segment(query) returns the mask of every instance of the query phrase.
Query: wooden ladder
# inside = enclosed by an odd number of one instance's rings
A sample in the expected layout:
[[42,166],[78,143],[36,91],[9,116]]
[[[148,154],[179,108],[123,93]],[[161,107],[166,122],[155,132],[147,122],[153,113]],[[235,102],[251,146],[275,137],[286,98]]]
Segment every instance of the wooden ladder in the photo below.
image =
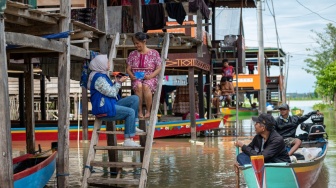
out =
[[[103,186],[112,186],[116,185],[121,186],[137,186],[140,188],[146,187],[150,157],[154,135],[155,127],[157,120],[157,114],[159,106],[159,101],[165,69],[165,61],[167,58],[169,43],[169,35],[167,32],[164,37],[161,53],[162,69],[158,77],[158,87],[153,99],[153,103],[149,120],[149,126],[144,128],[145,132],[135,134],[141,136],[140,141],[146,135],[145,141],[141,142],[141,147],[127,147],[114,145],[112,146],[98,146],[99,136],[100,134],[113,135],[115,139],[117,134],[125,134],[121,131],[102,131],[100,130],[102,122],[100,119],[96,118],[93,129],[89,151],[83,175],[82,188],[88,187],[88,185]],[[96,150],[119,151],[140,151],[142,162],[116,162],[118,161],[109,162],[99,161],[95,159]],[[111,176],[103,177],[91,176],[94,167],[113,168],[118,170],[116,177],[109,177]],[[140,168],[140,178],[135,176],[124,178],[121,175],[122,168]],[[116,48],[119,41],[119,34],[117,33],[113,40],[109,56],[109,59],[113,59],[116,55]],[[140,120],[140,124],[145,124],[145,120]]]

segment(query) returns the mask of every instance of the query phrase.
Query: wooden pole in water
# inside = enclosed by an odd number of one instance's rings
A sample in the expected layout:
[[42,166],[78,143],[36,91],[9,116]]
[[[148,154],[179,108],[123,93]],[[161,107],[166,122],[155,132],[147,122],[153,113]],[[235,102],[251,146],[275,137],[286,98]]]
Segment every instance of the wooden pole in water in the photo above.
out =
[[[82,140],[84,140],[84,142],[88,142],[88,102],[87,89],[85,85],[83,88],[82,86],[82,99],[81,97],[82,105],[82,124]],[[83,44],[83,48],[86,49],[88,54],[90,53],[89,50],[89,42],[84,42]],[[86,37],[82,38],[87,41],[89,39]],[[79,116],[78,118],[80,118]],[[85,162],[84,163],[85,165]]]
[[34,99],[34,83],[33,66],[31,63],[31,58],[27,56],[25,56],[24,61],[26,65],[27,68],[24,74],[25,78],[24,84],[25,92],[24,90],[25,99],[25,103],[24,107],[25,111],[25,115],[26,135],[26,147],[27,153],[34,154],[35,152],[35,128]]
[[4,27],[5,27],[3,13],[4,8],[2,3],[7,3],[2,1],[0,4],[0,63],[0,87],[2,88],[0,91],[0,114],[1,112],[0,120],[0,136],[1,140],[0,147],[0,176],[1,188],[13,188],[13,173],[12,156],[12,152],[11,145],[12,147],[11,137],[11,133],[10,126],[11,128],[10,117],[9,103],[8,84],[7,64],[6,47],[6,41]]
[[196,140],[196,126],[195,109],[196,105],[195,104],[195,92],[194,75],[194,67],[189,67],[188,70],[188,77],[189,95],[189,110],[190,118],[191,136],[191,140]]
[[[66,46],[66,50],[59,54],[58,71],[58,106],[59,104],[58,113],[58,151],[56,176],[57,178],[57,187],[62,188],[67,188],[69,179],[69,131],[70,97],[69,99],[70,91],[70,35],[68,38],[60,39],[58,40]],[[65,17],[60,17],[59,24],[59,32],[64,32],[69,31],[70,27],[70,22],[71,0],[60,0],[60,14]]]

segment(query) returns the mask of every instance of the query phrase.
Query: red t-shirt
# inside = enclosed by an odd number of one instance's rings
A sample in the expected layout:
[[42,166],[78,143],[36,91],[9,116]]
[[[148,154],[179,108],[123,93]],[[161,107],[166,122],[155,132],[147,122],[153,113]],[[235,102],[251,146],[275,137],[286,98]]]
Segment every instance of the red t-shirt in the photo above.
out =
[[249,63],[248,66],[248,70],[254,70],[254,64],[253,63]]
[[233,76],[234,68],[233,66],[227,66],[229,67],[224,67],[222,68],[223,76],[226,77],[232,77]]

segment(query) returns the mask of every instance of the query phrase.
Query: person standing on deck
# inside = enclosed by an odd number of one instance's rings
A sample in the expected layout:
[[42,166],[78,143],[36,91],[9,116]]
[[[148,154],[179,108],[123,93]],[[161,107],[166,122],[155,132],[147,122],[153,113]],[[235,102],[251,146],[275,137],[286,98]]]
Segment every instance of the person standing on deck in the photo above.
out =
[[312,115],[316,114],[320,115],[321,113],[318,111],[313,111],[307,114],[300,117],[298,116],[290,116],[289,113],[289,106],[286,104],[281,104],[277,109],[281,110],[280,111],[280,116],[276,118],[276,123],[275,130],[283,137],[287,147],[292,149],[288,152],[289,156],[290,156],[299,148],[301,144],[301,140],[297,138],[295,138],[296,130],[299,124],[300,124],[307,120]]
[[274,130],[276,122],[273,116],[269,114],[262,114],[257,117],[252,117],[252,119],[255,123],[255,132],[258,134],[255,136],[250,144],[246,145],[241,141],[237,141],[234,146],[240,147],[243,151],[237,157],[237,162],[241,165],[250,164],[251,162],[250,156],[263,155],[264,157],[265,163],[273,163],[286,162],[290,163],[291,162],[285,147],[285,143],[281,135]]
[[[156,91],[158,82],[158,75],[161,70],[161,60],[159,52],[153,49],[149,49],[146,45],[146,42],[149,37],[146,33],[140,32],[136,32],[133,38],[133,42],[137,50],[132,51],[129,55],[127,62],[127,67],[126,71],[130,76],[132,83],[132,87],[136,94],[139,98],[139,118],[148,118],[150,117],[152,102],[152,94]],[[146,113],[143,117],[142,105],[144,99],[146,106]]]
[[222,81],[225,77],[226,81],[231,82],[232,85],[233,77],[235,73],[234,67],[229,65],[228,59],[223,59],[222,61],[223,65],[222,72]]

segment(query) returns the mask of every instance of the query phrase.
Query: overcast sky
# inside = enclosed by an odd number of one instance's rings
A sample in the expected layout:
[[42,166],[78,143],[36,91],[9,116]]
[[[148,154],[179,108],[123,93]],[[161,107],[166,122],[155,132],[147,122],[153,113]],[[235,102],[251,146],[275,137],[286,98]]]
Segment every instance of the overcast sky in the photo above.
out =
[[[332,23],[336,26],[336,0],[287,0],[281,1],[277,0],[273,0],[276,21],[281,45],[280,46],[285,52],[290,54],[289,65],[288,87],[287,92],[296,92],[300,93],[313,92],[316,79],[313,75],[306,73],[302,68],[306,66],[305,60],[308,53],[305,49],[316,47],[316,44],[313,38],[315,35],[311,30],[319,32],[323,32],[327,23]],[[257,22],[257,9],[243,9],[243,18],[244,24],[245,42],[247,47],[258,47]],[[271,10],[269,10],[265,1],[262,3],[263,11],[264,47],[277,47],[276,33],[273,16],[270,12],[272,9],[272,0],[266,0]]]

